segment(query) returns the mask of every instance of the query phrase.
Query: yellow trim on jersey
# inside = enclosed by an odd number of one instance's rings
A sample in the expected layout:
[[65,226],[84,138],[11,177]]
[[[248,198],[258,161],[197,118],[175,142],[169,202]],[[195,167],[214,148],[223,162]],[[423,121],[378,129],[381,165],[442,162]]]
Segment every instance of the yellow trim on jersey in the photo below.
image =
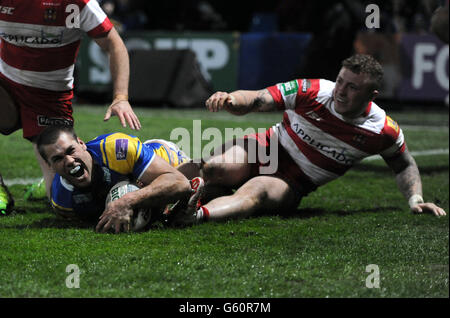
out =
[[[111,169],[119,173],[123,174],[127,174],[132,173],[135,163],[139,157],[141,153],[142,148],[142,144],[138,138],[134,137],[121,133],[116,133],[106,137],[101,141],[100,146],[103,158],[103,162]],[[126,146],[126,153],[121,154],[124,158],[118,158],[117,156],[118,152],[116,148],[116,142],[119,138],[127,141]]]
[[61,210],[71,212],[73,211],[73,208],[69,208],[63,207],[59,205],[52,199],[51,202],[53,206]]
[[102,139],[100,143],[100,149],[102,156],[104,166],[105,165],[107,165],[106,156],[106,154],[104,152],[104,143],[105,139]]
[[155,154],[162,158],[163,159],[170,164],[174,165],[173,164],[173,159],[172,161],[173,156],[170,156],[168,152],[169,151],[166,151],[165,147],[161,145],[159,148],[154,150]]
[[172,166],[177,167],[183,163],[189,161],[189,158],[185,157],[180,157],[178,153],[179,149],[176,145],[171,146],[167,141],[160,139],[155,139],[148,143],[153,145],[157,144],[162,145],[157,148],[153,148],[156,155],[157,155],[162,158]]

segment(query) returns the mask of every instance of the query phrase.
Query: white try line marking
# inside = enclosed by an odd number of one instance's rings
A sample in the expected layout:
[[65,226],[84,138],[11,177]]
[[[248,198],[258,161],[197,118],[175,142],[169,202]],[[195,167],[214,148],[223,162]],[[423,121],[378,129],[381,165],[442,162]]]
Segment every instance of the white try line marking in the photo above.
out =
[[32,184],[38,182],[43,178],[41,177],[37,178],[22,178],[8,179],[4,179],[4,183],[8,186],[15,185],[25,185]]
[[[431,156],[436,155],[449,154],[449,149],[430,149],[432,150],[416,151],[412,151],[411,154],[413,157],[424,156]],[[16,178],[14,179],[5,179],[4,181],[7,186],[15,185],[19,184],[21,185],[25,185],[35,183],[41,180],[41,178]],[[382,157],[378,155],[373,155],[375,156],[368,157],[363,160],[364,161],[382,160]]]
[[424,130],[433,131],[444,131],[448,132],[449,131],[449,127],[444,125],[429,126],[415,125],[403,125],[401,126],[402,130],[420,131]]
[[[440,155],[445,154],[449,155],[449,149],[433,149],[429,150],[417,151],[412,151],[410,152],[413,157],[424,156]],[[362,161],[371,161],[376,160],[380,160],[383,158],[379,155],[375,155],[366,158]]]

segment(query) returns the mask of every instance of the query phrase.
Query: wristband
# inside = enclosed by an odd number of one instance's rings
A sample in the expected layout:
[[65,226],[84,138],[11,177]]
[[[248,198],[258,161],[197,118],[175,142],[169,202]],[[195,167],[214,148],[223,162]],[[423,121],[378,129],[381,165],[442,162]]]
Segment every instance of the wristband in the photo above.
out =
[[116,103],[114,102],[124,101],[128,101],[128,95],[122,94],[118,94],[114,95],[114,96],[112,104]]
[[414,194],[409,198],[408,203],[410,207],[411,208],[415,206],[420,203],[424,203],[424,201],[421,195],[417,194]]

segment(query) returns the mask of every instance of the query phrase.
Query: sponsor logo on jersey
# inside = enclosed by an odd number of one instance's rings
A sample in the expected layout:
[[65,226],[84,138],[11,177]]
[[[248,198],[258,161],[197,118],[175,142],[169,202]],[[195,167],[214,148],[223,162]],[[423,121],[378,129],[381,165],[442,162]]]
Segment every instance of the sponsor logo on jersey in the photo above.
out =
[[78,205],[89,203],[93,201],[93,198],[91,194],[89,193],[85,193],[81,194],[75,194],[73,195],[73,199],[75,204],[80,204]]
[[350,166],[355,163],[355,158],[349,153],[348,149],[344,148],[337,148],[333,145],[322,144],[322,142],[316,140],[301,127],[299,123],[294,123],[291,127],[296,134],[300,137],[302,141],[314,148],[315,148],[327,156],[332,158],[338,162]]
[[287,95],[296,94],[298,90],[298,84],[296,80],[292,80],[292,81],[284,83],[281,86],[283,91],[283,95]]
[[302,93],[306,93],[309,88],[311,87],[311,83],[310,80],[306,79],[303,79],[302,82]]
[[103,173],[103,181],[107,183],[107,184],[111,184],[111,173],[109,169],[105,167],[102,167]]
[[58,126],[62,125],[69,126],[73,126],[73,121],[68,119],[62,118],[50,118],[46,116],[42,115],[39,115],[37,119],[38,119],[38,126],[54,126],[58,125]]
[[13,15],[13,12],[15,8],[14,7],[10,7],[0,6],[0,13],[3,14],[9,15]]
[[62,44],[63,32],[62,30],[59,34],[46,34],[42,29],[40,36],[28,36],[13,34],[8,34],[4,32],[0,32],[0,37],[6,41],[10,43],[17,44],[38,44],[42,45],[49,44],[53,45],[56,44]]
[[128,146],[128,140],[126,139],[117,139],[115,143],[115,149],[116,159],[119,160],[126,160],[127,156]]

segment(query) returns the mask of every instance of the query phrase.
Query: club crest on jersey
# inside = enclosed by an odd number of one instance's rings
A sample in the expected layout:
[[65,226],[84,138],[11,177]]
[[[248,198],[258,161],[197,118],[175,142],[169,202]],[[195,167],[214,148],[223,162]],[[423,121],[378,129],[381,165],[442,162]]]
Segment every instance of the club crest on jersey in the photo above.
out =
[[115,145],[115,149],[116,159],[119,160],[126,160],[128,148],[128,140],[126,139],[117,139]]
[[296,80],[292,80],[292,81],[284,83],[281,85],[283,92],[284,96],[297,93],[298,89],[298,84]]
[[42,8],[44,12],[44,16],[43,17],[44,21],[48,23],[52,23],[56,22],[58,15],[58,11],[61,7],[61,3],[57,1],[45,0],[41,1],[41,8]]
[[353,137],[353,141],[355,141],[357,143],[361,144],[365,144],[366,140],[366,136],[359,134],[358,134]]
[[44,12],[44,21],[47,22],[55,22],[57,18],[57,10],[54,8],[46,8]]

